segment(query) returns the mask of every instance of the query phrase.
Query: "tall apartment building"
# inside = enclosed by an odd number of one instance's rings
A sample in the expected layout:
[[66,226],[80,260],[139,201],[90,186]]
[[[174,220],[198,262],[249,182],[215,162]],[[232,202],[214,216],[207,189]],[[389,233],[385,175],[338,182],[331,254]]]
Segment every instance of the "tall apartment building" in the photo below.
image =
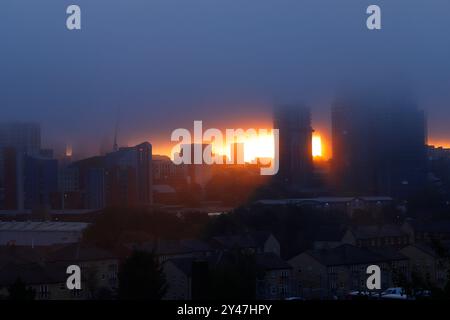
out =
[[417,192],[425,183],[427,168],[426,143],[426,124],[424,112],[418,109],[415,104],[401,99],[372,98],[338,100],[334,104],[332,110],[332,145],[333,149],[332,170],[334,185],[338,191],[369,195],[388,195],[402,198]]
[[310,183],[313,170],[312,145],[312,134],[313,130],[311,126],[311,116],[309,108],[301,105],[285,105],[275,109],[274,120],[274,128],[279,130],[279,171],[277,176],[284,184],[298,188],[306,188]]

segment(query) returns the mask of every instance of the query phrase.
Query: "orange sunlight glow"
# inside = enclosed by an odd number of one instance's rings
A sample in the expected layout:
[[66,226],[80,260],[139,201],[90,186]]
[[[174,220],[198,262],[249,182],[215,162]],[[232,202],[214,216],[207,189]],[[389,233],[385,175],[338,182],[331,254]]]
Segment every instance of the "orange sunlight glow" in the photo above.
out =
[[[238,143],[244,143],[244,162],[250,163],[254,161],[258,158],[274,158],[274,149],[275,144],[274,139],[273,133],[269,132],[265,134],[259,133],[257,136],[245,137],[236,141]],[[231,143],[227,143],[221,146],[213,143],[212,149],[214,153],[225,156],[229,158],[231,157]]]
[[[257,135],[247,136],[239,136],[233,143],[240,143],[244,144],[243,148],[244,152],[244,161],[247,163],[255,163],[255,161],[259,159],[265,163],[270,159],[273,159],[275,154],[275,141],[273,133],[271,129],[267,129],[266,133],[259,131]],[[321,160],[327,158],[327,146],[320,135],[316,133],[312,138],[312,155],[315,160]],[[212,152],[217,155],[224,156],[229,159],[231,158],[231,150],[233,142],[224,140],[223,145],[213,141],[205,143],[212,143]],[[173,161],[173,155],[168,151],[162,149],[159,151],[163,154],[170,154],[170,157]]]
[[312,153],[313,157],[321,157],[323,156],[322,143],[321,136],[319,135],[314,135],[312,138]]
[[428,142],[428,145],[433,145],[431,146],[446,148],[450,148],[450,141],[438,140],[432,140]]
[[[272,133],[266,134],[260,134],[255,137],[247,137],[242,140],[236,142],[240,143],[244,143],[244,160],[249,163],[253,161],[258,158],[274,158],[274,137]],[[312,138],[312,156],[315,158],[320,158],[324,156],[322,139],[320,135],[314,135]],[[223,146],[218,146],[213,143],[213,152],[230,158],[231,154],[231,143]]]

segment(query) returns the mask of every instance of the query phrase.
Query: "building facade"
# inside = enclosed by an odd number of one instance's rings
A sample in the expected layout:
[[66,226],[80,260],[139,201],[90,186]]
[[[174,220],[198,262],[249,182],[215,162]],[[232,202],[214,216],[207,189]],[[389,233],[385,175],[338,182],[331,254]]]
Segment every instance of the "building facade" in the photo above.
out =
[[332,166],[333,184],[336,191],[344,193],[375,195],[386,195],[401,198],[405,198],[417,192],[424,186],[427,171],[426,144],[426,124],[424,112],[418,109],[414,103],[405,100],[390,98],[367,98],[343,99],[336,100],[332,108],[332,143],[333,153]]
[[312,178],[313,169],[312,146],[312,133],[310,109],[304,106],[298,105],[287,105],[276,108],[274,115],[274,128],[279,130],[279,170],[277,176],[281,182],[290,186],[297,188],[304,188],[309,186]]

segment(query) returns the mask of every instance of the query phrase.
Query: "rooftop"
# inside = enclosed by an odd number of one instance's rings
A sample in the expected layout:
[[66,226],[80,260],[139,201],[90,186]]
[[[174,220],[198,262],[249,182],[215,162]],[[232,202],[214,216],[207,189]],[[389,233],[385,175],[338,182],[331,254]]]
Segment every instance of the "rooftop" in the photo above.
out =
[[175,240],[171,240],[157,239],[159,240],[151,241],[133,246],[134,249],[150,252],[154,251],[157,255],[171,255],[192,253],[199,252],[207,252],[212,251],[212,248],[206,243],[200,240],[192,239]]
[[[96,209],[65,209],[61,210],[57,209],[51,209],[53,210],[48,210],[49,215],[84,215],[88,214],[97,213],[100,211]],[[0,216],[11,217],[23,215],[30,215],[34,212],[30,209],[26,209],[22,210],[0,210]]]
[[305,252],[324,265],[328,266],[349,265],[356,265],[390,261],[395,260],[403,260],[407,259],[406,257],[397,252],[384,252],[382,253],[367,249],[353,246],[354,245],[344,244],[333,249],[319,250],[312,250]]
[[45,252],[38,248],[34,248],[27,246],[0,246],[0,268],[10,263],[25,264],[35,262],[40,262],[44,261],[45,256]]
[[260,253],[262,254],[258,254],[255,256],[256,264],[257,266],[264,269],[265,270],[278,270],[291,269],[292,267],[286,262],[280,258],[280,257],[273,253]]
[[450,231],[450,220],[444,220],[440,221],[423,222],[415,221],[410,224],[414,227],[415,231],[423,232],[440,233],[449,233]]
[[12,221],[4,222],[0,221],[0,232],[5,231],[18,231],[29,232],[33,231],[46,232],[81,232],[89,226],[89,223],[79,222],[34,222],[30,221],[22,222]]
[[367,202],[388,202],[394,200],[390,197],[384,196],[362,196],[360,197],[327,197],[305,198],[278,199],[271,199],[259,200],[255,202],[259,204],[273,205],[297,204],[311,202],[319,203],[323,204],[330,203],[346,203],[361,200]]
[[433,243],[423,243],[417,242],[419,243],[412,244],[409,246],[415,247],[420,250],[432,256],[437,258],[440,257],[448,257],[450,253],[450,241],[439,241],[441,242]]
[[52,252],[48,253],[48,261],[58,262],[67,261],[90,261],[105,260],[116,259],[117,257],[113,254],[105,250],[92,246],[86,246],[76,243],[75,244],[71,244],[58,249]]
[[254,248],[258,247],[258,243],[257,242],[253,237],[248,234],[244,234],[246,235],[235,235],[217,236],[212,238],[212,239],[215,243],[221,247],[228,249],[241,248],[239,249],[246,248]]
[[66,271],[67,266],[60,264],[50,264],[44,265],[37,263],[22,264],[10,263],[0,268],[0,285],[6,286],[12,284],[19,278],[28,285],[60,283],[65,283],[67,276],[65,271]]
[[319,226],[319,227],[315,233],[314,238],[315,241],[332,241],[337,242],[341,241],[345,231],[342,226],[336,225],[326,225],[322,226]]
[[357,239],[367,239],[383,237],[396,237],[407,236],[407,233],[403,231],[401,227],[396,225],[389,225],[377,226],[371,225],[373,226],[358,226],[351,229],[351,231]]
[[182,258],[170,259],[165,263],[169,262],[173,264],[188,277],[192,276],[192,272],[194,264],[206,264],[208,267],[214,264],[214,258],[200,259],[189,257],[187,258]]

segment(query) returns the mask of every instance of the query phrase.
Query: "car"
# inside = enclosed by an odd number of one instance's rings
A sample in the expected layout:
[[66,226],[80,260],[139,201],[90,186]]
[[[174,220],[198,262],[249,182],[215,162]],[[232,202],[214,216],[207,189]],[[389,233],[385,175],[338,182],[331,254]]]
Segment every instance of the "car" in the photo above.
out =
[[379,293],[375,292],[367,291],[352,291],[347,294],[346,298],[350,300],[359,300],[376,299],[379,297]]
[[295,296],[291,297],[287,297],[283,300],[288,301],[305,301],[305,299],[301,297]]
[[432,295],[431,291],[429,290],[416,290],[414,295],[415,299],[422,300],[431,299]]
[[393,288],[389,288],[382,292],[381,295],[381,299],[403,300],[407,300],[408,298],[404,289],[400,287],[397,287]]

